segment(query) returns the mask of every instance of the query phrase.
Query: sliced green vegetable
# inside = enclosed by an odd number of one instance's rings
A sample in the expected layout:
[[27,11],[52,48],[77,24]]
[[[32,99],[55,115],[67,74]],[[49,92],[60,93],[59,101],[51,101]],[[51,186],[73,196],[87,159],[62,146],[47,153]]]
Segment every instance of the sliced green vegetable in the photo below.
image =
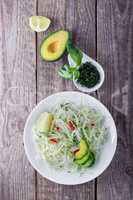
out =
[[89,153],[87,153],[82,159],[78,159],[74,161],[76,164],[81,165],[85,163],[89,158]]
[[[107,135],[107,132],[103,126],[103,118],[101,114],[90,107],[86,106],[78,106],[71,102],[64,101],[60,103],[53,107],[51,111],[55,119],[50,124],[50,131],[45,134],[44,131],[44,121],[47,122],[43,119],[45,118],[40,116],[37,122],[33,128],[33,133],[36,134],[36,142],[40,155],[46,160],[53,166],[58,168],[62,167],[64,169],[75,171],[80,169],[84,171],[90,167],[94,164],[96,158],[94,152],[98,153],[98,149],[100,149],[102,144],[104,143]],[[68,129],[68,120],[70,120],[74,123],[77,130],[73,131],[73,132]],[[52,139],[54,145],[52,145],[50,141]],[[40,130],[43,133],[39,133]],[[41,117],[43,120],[40,121]],[[40,128],[39,123],[42,127]],[[39,130],[38,129],[39,125]],[[75,147],[75,152],[74,150]]]
[[50,130],[52,123],[53,119],[53,115],[50,113],[45,112],[42,114],[41,115],[39,119],[37,124],[37,128],[39,132],[47,134]]
[[79,151],[75,153],[75,159],[80,159],[84,157],[88,151],[88,146],[85,140],[83,139],[81,139],[80,142],[79,146],[80,150]]
[[90,167],[94,164],[95,160],[95,156],[93,152],[90,152],[88,160],[82,165],[82,166],[86,168],[86,167]]

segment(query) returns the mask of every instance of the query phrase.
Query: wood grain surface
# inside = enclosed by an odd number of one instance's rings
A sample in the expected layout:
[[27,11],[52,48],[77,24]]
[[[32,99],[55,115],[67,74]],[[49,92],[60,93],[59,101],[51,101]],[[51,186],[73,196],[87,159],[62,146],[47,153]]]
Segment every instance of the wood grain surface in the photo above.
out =
[[115,120],[118,132],[118,144],[116,153],[110,167],[98,178],[97,191],[97,200],[102,200],[106,199],[111,200],[133,200],[133,192],[132,188],[133,180],[133,137],[132,130],[133,105],[132,101],[133,95],[132,89],[133,83],[132,79],[133,77],[133,1],[128,0],[126,1],[111,0],[107,1],[106,0],[98,1],[97,8],[97,54],[98,60],[103,66],[105,71],[106,79],[102,89],[99,90],[100,99],[109,109],[113,116]]
[[[70,0],[12,0],[1,0],[0,3],[0,101],[0,121],[1,125],[0,134],[0,200],[133,200],[133,194],[132,185],[133,183],[133,136],[132,131],[133,127],[132,123],[133,113],[133,49],[133,1],[131,0]],[[109,109],[113,116],[117,126],[118,134],[118,147],[114,158],[110,166],[98,179],[82,185],[74,186],[64,186],[53,183],[40,176],[31,166],[28,161],[24,152],[23,143],[23,130],[26,119],[35,104],[47,96],[53,93],[66,90],[76,90],[71,81],[64,80],[57,75],[57,71],[66,61],[66,57],[57,62],[52,63],[48,63],[41,61],[38,51],[39,46],[44,36],[50,32],[61,28],[66,29],[72,32],[73,40],[83,51],[101,63],[105,71],[106,78],[103,87],[97,92],[97,96]],[[28,20],[31,15],[43,15],[49,17],[52,21],[50,28],[44,33],[40,33],[36,34],[30,30]]]
[[[66,29],[72,32],[73,39],[77,44],[80,48],[84,49],[85,52],[90,52],[91,56],[95,57],[95,2],[84,0],[84,4],[82,0],[75,1],[73,0],[58,0],[54,1],[50,0],[48,1],[38,0],[38,15],[45,15],[52,19],[52,23],[51,27],[48,32],[59,29]],[[94,181],[90,182],[81,186],[62,186],[51,182],[43,178],[39,175],[37,175],[37,199],[40,200],[44,199],[45,200],[53,200],[51,199],[60,200],[78,200],[83,199],[81,200],[89,199],[94,200],[95,196],[95,187]],[[37,63],[37,85],[38,101],[50,94],[60,91],[69,90],[75,90],[73,84],[69,81],[64,80],[58,76],[57,71],[66,61],[65,58],[55,63],[50,63],[42,62],[38,56]],[[38,34],[38,46],[45,34]],[[86,13],[86,15],[83,14]],[[79,28],[82,27],[82,29]]]
[[32,34],[29,28],[28,21],[29,16],[35,12],[35,3],[33,0],[25,1],[27,0],[19,1],[15,0],[13,1],[9,1],[1,0],[0,3],[0,127],[1,125],[0,132],[0,200],[35,200],[35,174],[34,170],[29,163],[24,152],[23,143],[23,128],[27,117],[32,108],[36,102],[36,98],[35,90],[36,86],[35,71],[35,54],[36,56],[35,47],[35,37],[33,32]]

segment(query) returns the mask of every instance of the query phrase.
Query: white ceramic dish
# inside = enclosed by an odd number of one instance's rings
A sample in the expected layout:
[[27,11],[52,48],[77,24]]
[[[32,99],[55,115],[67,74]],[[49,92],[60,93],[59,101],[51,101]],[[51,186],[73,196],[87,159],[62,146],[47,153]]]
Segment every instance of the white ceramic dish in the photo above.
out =
[[[104,71],[101,65],[93,59],[84,53],[82,52],[83,54],[82,63],[89,62],[90,62],[96,67],[99,72],[100,76],[100,82],[95,85],[95,86],[91,88],[86,88],[88,87],[83,86],[76,81],[78,80],[73,80],[74,84],[78,90],[82,91],[83,92],[90,93],[95,91],[99,89],[102,85],[104,81],[105,77]],[[75,64],[70,55],[69,53],[68,57],[68,61],[70,66],[74,66]]]
[[[60,92],[47,97],[38,104],[33,110],[30,114],[25,125],[23,138],[24,140],[24,146],[26,154],[32,166],[44,177],[52,181],[60,184],[73,185],[84,183],[89,181],[99,176],[109,165],[114,155],[116,149],[117,141],[117,134],[115,124],[113,119],[111,115],[105,106],[93,97],[89,96],[89,95],[78,92]],[[93,108],[94,108],[102,114],[104,118],[104,126],[107,128],[108,132],[108,137],[105,143],[102,148],[99,159],[97,160],[93,166],[93,167],[87,169],[87,171],[82,175],[81,175],[77,172],[73,173],[69,173],[65,171],[60,171],[56,170],[45,161],[41,159],[37,151],[36,152],[34,137],[33,138],[32,128],[38,118],[42,112],[46,111],[50,111],[56,103],[60,103],[63,102],[73,102],[78,105],[87,105]]]

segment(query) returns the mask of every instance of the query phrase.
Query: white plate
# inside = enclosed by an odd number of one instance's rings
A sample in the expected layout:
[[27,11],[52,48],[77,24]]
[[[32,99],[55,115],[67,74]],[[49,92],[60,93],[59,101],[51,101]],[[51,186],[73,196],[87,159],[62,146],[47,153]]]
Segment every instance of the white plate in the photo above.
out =
[[[32,166],[44,177],[54,182],[62,184],[71,185],[79,184],[87,182],[99,176],[109,165],[114,155],[116,149],[117,141],[117,134],[115,124],[113,119],[111,115],[105,106],[93,97],[89,96],[89,95],[78,92],[60,92],[47,97],[38,104],[33,110],[30,114],[25,125],[24,132],[24,146],[26,154]],[[77,172],[73,173],[69,173],[65,171],[60,171],[56,170],[45,161],[42,160],[37,152],[35,147],[35,143],[32,131],[32,128],[36,121],[42,112],[46,111],[50,111],[52,107],[58,103],[62,103],[63,102],[73,102],[78,105],[87,105],[91,107],[96,109],[97,111],[101,112],[104,118],[104,124],[105,126],[108,130],[108,137],[105,143],[102,148],[99,159],[97,160],[96,161],[94,165],[90,168],[82,175],[81,175]]]
[[[104,81],[105,77],[104,71],[101,65],[93,59],[83,52],[82,52],[83,54],[82,63],[90,62],[91,63],[95,66],[98,71],[100,75],[100,80],[94,87],[88,88],[84,86],[82,86],[79,82],[78,84],[77,80],[73,80],[74,84],[78,90],[79,90],[83,92],[89,93],[94,92],[99,89],[102,85]],[[69,53],[68,57],[68,61],[70,66],[75,66],[75,64],[73,60],[70,55]]]

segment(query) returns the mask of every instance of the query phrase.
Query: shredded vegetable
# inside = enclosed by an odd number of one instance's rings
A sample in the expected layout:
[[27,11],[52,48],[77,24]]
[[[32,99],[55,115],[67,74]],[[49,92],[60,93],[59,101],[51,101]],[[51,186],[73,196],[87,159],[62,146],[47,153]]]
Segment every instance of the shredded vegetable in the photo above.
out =
[[89,147],[95,154],[97,159],[101,146],[104,142],[107,134],[107,132],[103,125],[103,119],[102,115],[93,109],[86,106],[77,106],[72,103],[64,103],[56,106],[51,112],[54,117],[51,127],[50,131],[46,134],[42,132],[39,132],[36,124],[34,128],[34,133],[36,136],[36,142],[37,148],[42,158],[48,161],[49,163],[57,168],[62,168],[71,171],[73,171],[83,167],[78,165],[74,163],[75,156],[75,152],[79,151],[79,142],[83,137]]

